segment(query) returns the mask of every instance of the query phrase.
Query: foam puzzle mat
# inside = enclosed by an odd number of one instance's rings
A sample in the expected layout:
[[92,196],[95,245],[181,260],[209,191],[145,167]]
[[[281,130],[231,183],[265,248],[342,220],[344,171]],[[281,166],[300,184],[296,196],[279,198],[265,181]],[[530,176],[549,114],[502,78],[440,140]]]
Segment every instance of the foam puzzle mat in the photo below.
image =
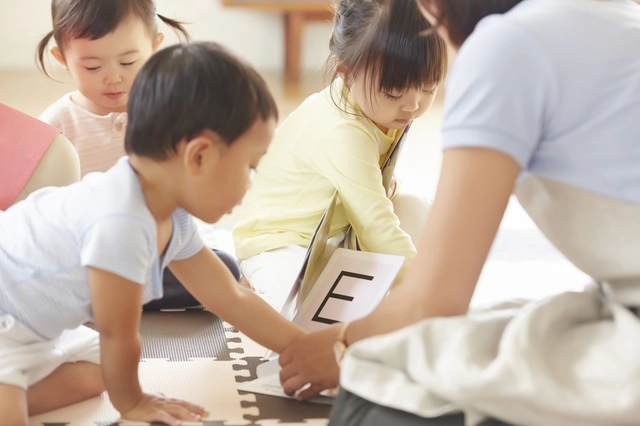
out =
[[[209,312],[197,309],[173,312],[147,312],[143,314],[140,330],[143,342],[139,374],[143,389],[196,403],[206,408],[210,416],[201,422],[183,422],[184,425],[213,426],[327,426],[331,406],[240,391],[236,388],[242,383],[255,379],[257,366],[264,362],[265,349]],[[144,426],[150,423],[119,420],[119,414],[110,403],[107,394],[103,393],[98,397],[67,407],[30,418],[29,426]],[[461,426],[465,424],[463,415],[434,419],[424,419],[425,426]],[[510,426],[498,421],[491,420],[483,422],[481,426]]]
[[[256,379],[256,367],[262,363],[266,350],[209,312],[202,310],[188,310],[177,312],[144,312],[140,328],[143,344],[139,373],[143,389],[182,399],[204,406],[211,413],[209,417],[198,423],[182,423],[186,425],[219,426],[323,426],[327,424],[330,406],[238,391],[237,386],[246,381]],[[104,392],[101,396],[67,407],[30,418],[29,426],[120,426],[149,425],[143,422],[119,421],[119,415]]]

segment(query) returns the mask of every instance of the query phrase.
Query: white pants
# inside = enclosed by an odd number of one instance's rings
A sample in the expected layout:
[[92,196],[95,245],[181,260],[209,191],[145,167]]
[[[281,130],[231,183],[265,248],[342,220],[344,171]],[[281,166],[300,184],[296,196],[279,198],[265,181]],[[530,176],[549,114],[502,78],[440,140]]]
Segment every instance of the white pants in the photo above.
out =
[[273,308],[280,312],[300,271],[308,248],[291,244],[285,247],[264,252],[241,261],[240,266],[241,272],[254,291]]
[[16,386],[26,390],[31,386],[48,376],[63,364],[85,361],[100,365],[99,334],[95,331],[84,326],[79,327],[73,330],[65,330],[57,339],[47,340],[40,337],[27,327],[12,316],[8,315],[0,315],[0,383]]

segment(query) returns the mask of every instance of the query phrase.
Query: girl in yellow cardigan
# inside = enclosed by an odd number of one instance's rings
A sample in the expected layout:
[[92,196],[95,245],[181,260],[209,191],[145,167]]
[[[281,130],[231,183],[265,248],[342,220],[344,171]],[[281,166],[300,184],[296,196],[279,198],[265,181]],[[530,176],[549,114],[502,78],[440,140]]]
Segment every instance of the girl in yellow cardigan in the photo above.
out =
[[415,0],[340,0],[337,4],[327,66],[331,73],[331,84],[324,90],[309,97],[281,125],[269,150],[258,167],[252,188],[246,197],[243,215],[233,231],[236,253],[245,282],[277,310],[281,309],[297,275],[315,228],[337,188],[339,199],[329,236],[341,235],[351,224],[363,251],[401,255],[407,259],[400,275],[416,254],[415,246],[398,218],[400,203],[413,206],[409,216],[416,222],[424,221],[428,205],[420,199],[398,196],[397,184],[387,195],[382,182],[381,167],[408,124],[428,110],[446,73],[447,57],[445,45],[418,10]]

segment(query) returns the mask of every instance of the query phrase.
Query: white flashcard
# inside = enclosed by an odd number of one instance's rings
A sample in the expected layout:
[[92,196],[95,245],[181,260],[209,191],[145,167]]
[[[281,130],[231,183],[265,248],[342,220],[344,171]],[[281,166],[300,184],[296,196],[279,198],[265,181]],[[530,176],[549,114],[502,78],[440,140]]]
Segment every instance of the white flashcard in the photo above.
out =
[[337,248],[333,254],[308,296],[302,304],[293,321],[309,332],[319,330],[333,323],[351,321],[367,315],[375,308],[387,293],[404,261],[404,257],[399,256],[364,252]]

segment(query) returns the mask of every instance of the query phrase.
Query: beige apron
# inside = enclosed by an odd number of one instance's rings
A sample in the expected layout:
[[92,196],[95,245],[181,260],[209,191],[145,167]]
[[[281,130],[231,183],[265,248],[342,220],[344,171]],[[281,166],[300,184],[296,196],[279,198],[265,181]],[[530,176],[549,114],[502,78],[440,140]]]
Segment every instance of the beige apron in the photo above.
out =
[[530,175],[518,185],[516,193],[521,204],[551,242],[575,265],[593,278],[597,284],[583,292],[568,292],[516,307],[506,304],[504,308],[457,317],[428,319],[394,333],[360,341],[351,348],[342,366],[341,384],[346,389],[375,403],[430,418],[463,410],[468,425],[478,425],[485,417],[494,417],[516,425],[568,426],[640,425],[640,320],[627,306],[640,306],[640,207]]
[[613,301],[632,306],[640,306],[640,207],[577,189],[542,178],[529,176],[519,184],[516,193],[518,200],[536,224],[547,237],[573,264],[602,284]]

